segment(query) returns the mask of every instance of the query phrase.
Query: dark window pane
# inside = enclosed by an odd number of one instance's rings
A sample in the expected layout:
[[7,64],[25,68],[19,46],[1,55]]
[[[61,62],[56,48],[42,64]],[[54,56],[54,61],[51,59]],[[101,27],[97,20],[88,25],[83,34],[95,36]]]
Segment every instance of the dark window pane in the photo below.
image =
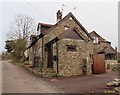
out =
[[76,51],[76,46],[72,45],[67,45],[67,51]]

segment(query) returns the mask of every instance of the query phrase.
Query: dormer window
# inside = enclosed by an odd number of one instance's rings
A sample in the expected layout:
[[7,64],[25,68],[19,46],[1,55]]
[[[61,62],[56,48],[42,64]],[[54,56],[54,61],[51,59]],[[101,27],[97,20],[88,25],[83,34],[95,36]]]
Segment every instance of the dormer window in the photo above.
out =
[[98,37],[93,37],[94,39],[93,43],[98,43]]

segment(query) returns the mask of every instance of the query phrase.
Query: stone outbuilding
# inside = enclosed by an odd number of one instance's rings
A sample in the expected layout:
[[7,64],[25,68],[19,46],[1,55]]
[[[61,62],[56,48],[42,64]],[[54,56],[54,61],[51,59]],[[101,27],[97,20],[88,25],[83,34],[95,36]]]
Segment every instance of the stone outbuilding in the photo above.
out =
[[92,73],[91,70],[92,59],[93,49],[93,40],[92,38],[87,31],[75,17],[71,12],[63,18],[62,19],[61,15],[59,16],[60,11],[58,11],[57,16],[57,23],[54,25],[46,24],[42,23],[38,23],[38,29],[37,27],[38,35],[39,36],[33,35],[31,35],[31,43],[29,47],[28,48],[30,52],[29,53],[29,63],[33,65],[34,66],[38,66],[40,69],[41,67],[42,72],[50,71],[51,72],[65,76],[73,76],[86,74],[89,75]]
[[90,33],[88,33],[88,32],[76,18],[71,12],[67,14],[64,18],[62,18],[62,14],[59,9],[59,11],[57,13],[57,23],[54,25],[42,23],[38,23],[37,31],[37,35],[31,35],[30,40],[31,40],[31,44],[30,45],[27,49],[29,50],[29,64],[40,69],[40,73],[43,74],[49,73],[50,74],[59,74],[64,76],[68,76],[87,75],[91,75],[93,72],[93,66],[94,62],[93,58],[94,54],[99,54],[99,50],[100,51],[104,48],[102,47],[110,46],[110,43],[112,42],[107,41],[98,35],[95,31]]

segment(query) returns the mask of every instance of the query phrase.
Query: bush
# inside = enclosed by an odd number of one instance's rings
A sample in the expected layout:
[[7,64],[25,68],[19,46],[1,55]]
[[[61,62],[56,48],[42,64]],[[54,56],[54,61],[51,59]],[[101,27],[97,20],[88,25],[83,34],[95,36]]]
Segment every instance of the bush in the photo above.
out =
[[120,63],[120,59],[118,59],[118,63]]
[[63,77],[65,75],[59,74],[53,74],[52,77]]
[[10,60],[12,57],[13,56],[9,53],[6,52],[2,53],[2,57],[1,55],[2,59],[3,60]]

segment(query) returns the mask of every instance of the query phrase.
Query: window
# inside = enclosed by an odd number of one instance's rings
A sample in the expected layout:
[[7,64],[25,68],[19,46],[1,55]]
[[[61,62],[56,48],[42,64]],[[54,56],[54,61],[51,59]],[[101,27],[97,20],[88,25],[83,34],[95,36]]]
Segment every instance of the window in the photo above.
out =
[[75,45],[67,45],[67,51],[76,51],[77,50]]
[[57,61],[58,59],[57,55],[54,55],[53,58],[54,61]]
[[98,43],[98,37],[93,37],[94,39],[93,43]]
[[69,27],[65,27],[65,30],[69,29],[67,28]]
[[69,28],[69,24],[64,24],[64,29],[67,30]]

